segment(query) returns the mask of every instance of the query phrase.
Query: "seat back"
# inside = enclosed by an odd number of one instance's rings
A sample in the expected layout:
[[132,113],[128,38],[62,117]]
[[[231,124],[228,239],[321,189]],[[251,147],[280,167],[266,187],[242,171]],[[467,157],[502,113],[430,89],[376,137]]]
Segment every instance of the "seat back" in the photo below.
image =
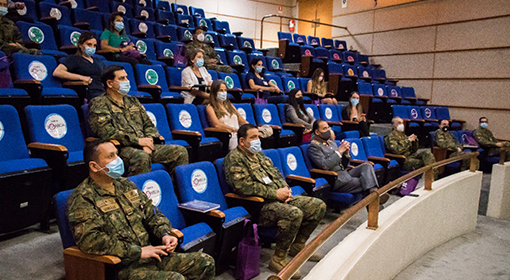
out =
[[343,69],[342,64],[334,62],[328,62],[327,64],[329,73],[332,74],[343,74]]
[[172,182],[168,172],[160,170],[150,172],[129,177],[130,180],[152,200],[152,204],[168,218],[173,228],[182,229],[187,226],[184,217],[178,207],[179,203],[175,194]]
[[395,86],[386,86],[386,90],[388,94],[389,97],[401,97],[401,87]]
[[74,236],[69,223],[67,213],[67,201],[73,190],[68,190],[60,192],[55,195],[55,200],[56,214],[57,222],[62,243],[64,249],[71,247],[76,245],[74,238]]
[[423,118],[421,114],[421,111],[419,107],[417,106],[407,106],[408,111],[408,115],[410,119],[415,120],[422,120]]
[[168,81],[170,86],[181,86],[182,76],[182,70],[181,68],[169,67],[167,69],[167,73]]
[[319,105],[320,117],[321,119],[330,122],[339,122],[340,120],[338,113],[338,110],[335,105],[329,104],[321,104]]
[[323,38],[321,39],[322,47],[329,48],[333,47],[334,43],[333,45],[333,39],[329,38]]
[[369,64],[369,57],[366,55],[358,54],[357,59],[358,57],[358,63],[363,63],[367,65]]
[[255,45],[253,39],[239,36],[237,39],[238,47],[241,49],[255,49]]
[[435,111],[437,119],[442,120],[450,120],[449,108],[444,106],[440,106],[435,108]]
[[211,20],[203,17],[196,17],[196,22],[195,26],[200,26],[206,28],[206,30],[212,30],[213,28],[213,26]]
[[300,87],[303,93],[306,92],[307,92],[307,90],[308,82],[312,79],[308,78],[299,78],[299,81]]
[[155,43],[156,39],[139,39],[132,37],[132,41],[137,49],[142,55],[146,55],[147,59],[154,60],[156,60]]
[[303,176],[310,178],[310,174],[305,163],[301,150],[298,147],[294,146],[293,147],[283,148],[278,149],[278,150],[282,164],[282,168],[284,176],[293,175]]
[[218,36],[221,48],[222,47],[228,49],[238,49],[237,40],[236,41],[236,36],[231,34],[219,34]]
[[371,67],[358,66],[358,77],[361,78],[372,78],[373,74],[372,73],[373,71],[369,68]]
[[146,21],[154,21],[155,19],[154,11],[152,8],[148,7],[135,6],[134,13],[135,16],[138,17],[145,17]]
[[283,63],[281,59],[276,57],[267,56],[266,58],[265,65],[267,65],[269,71],[281,71],[283,68]]
[[281,123],[286,123],[286,108],[287,104],[282,103],[278,103],[280,104],[277,104],[277,108],[279,113],[279,116]]
[[145,33],[147,38],[153,38],[155,37],[154,30],[154,22],[137,20],[138,19],[130,19],[129,21],[129,25],[131,33],[131,34],[138,33]]
[[308,45],[310,45],[316,47],[321,47],[321,42],[319,38],[320,37],[308,36]]
[[309,147],[310,144],[302,144],[300,147],[300,148],[302,152],[307,169],[310,170],[314,168],[310,159],[308,155],[308,151]]
[[168,91],[168,85],[166,79],[165,71],[161,65],[151,65],[137,64],[136,71],[137,85],[159,85],[163,91]]
[[214,81],[218,79],[219,79],[218,74],[219,73],[213,70],[208,70],[208,72],[211,76],[211,79]]
[[361,95],[366,95],[373,96],[373,88],[372,84],[359,81],[358,84],[358,93]]
[[21,10],[18,10],[18,14],[19,13],[29,18],[34,19],[34,20],[38,18],[37,13],[36,2],[33,0],[20,0],[15,2],[23,2],[25,5],[25,9]]
[[332,50],[329,50],[329,55],[328,59],[330,60],[334,60],[336,62],[341,62],[342,60],[342,52],[334,49],[330,49]]
[[[205,34],[204,38],[204,42],[206,43],[213,44],[213,47],[217,48],[221,48],[220,47],[218,36],[218,33],[214,31],[207,31]],[[225,62],[227,61],[225,60],[224,60]]]
[[76,109],[72,106],[64,104],[65,105],[29,105],[25,107],[25,111],[29,132],[31,142],[37,142],[61,145],[65,146],[69,152],[84,150],[84,140],[79,121]]
[[200,132],[204,137],[204,132],[200,120],[196,106],[192,104],[167,104],[168,120],[172,130],[178,130],[195,131]]
[[255,119],[256,119],[258,125],[276,125],[282,127],[279,117],[278,111],[275,104],[254,104]]
[[282,80],[285,92],[289,92],[295,88],[300,89],[299,82],[297,78],[293,77],[282,77]]
[[[170,11],[162,10],[158,9],[156,10],[155,11],[155,16],[158,22],[166,23],[166,21],[168,25],[174,25],[176,24],[175,17],[174,13]],[[177,37],[172,37],[175,38]]]
[[353,64],[357,62],[357,56],[355,52],[349,51],[344,51],[343,54],[343,61],[348,63]]
[[387,96],[386,86],[382,84],[373,84],[373,92],[374,96]]
[[350,154],[352,159],[354,159],[366,161],[368,160],[367,157],[363,143],[360,138],[347,138],[343,140],[346,141],[350,143]]
[[41,50],[57,50],[57,47],[54,34],[52,28],[48,25],[38,22],[34,23],[30,23],[22,21],[18,21],[16,24],[21,34],[24,43],[30,43],[34,42],[39,44]]
[[233,104],[239,113],[247,122],[255,125],[256,123],[252,107],[249,103],[236,103],[238,104]]
[[242,72],[248,72],[249,68],[249,65],[248,60],[245,53],[243,51],[235,50],[233,51],[229,51],[227,52],[229,64],[232,65],[244,65],[244,71]]
[[225,50],[222,48],[215,47],[214,49],[218,55],[219,57],[219,62],[224,65],[228,65],[227,55]]
[[280,31],[276,34],[278,35],[278,39],[281,40],[289,40],[290,44],[291,43],[293,42],[293,38],[291,33],[284,32],[280,32]]
[[367,156],[370,157],[384,157],[384,153],[385,153],[381,144],[379,137],[375,136],[377,137],[362,137],[361,139],[364,145],[365,151]]
[[168,11],[172,12],[173,11],[171,7],[169,2],[165,1],[157,1],[157,9],[161,10]]
[[0,105],[0,161],[29,158],[28,150],[25,143],[18,113],[14,107],[10,105]]
[[404,105],[392,105],[393,112],[393,116],[395,117],[399,117],[403,119],[409,119],[409,112],[406,106]]
[[155,24],[155,31],[157,36],[161,36],[168,35],[172,38],[169,39],[172,41],[178,41],[177,28],[176,26],[172,25]]
[[129,18],[133,17],[133,12],[131,4],[119,2],[113,1],[111,3],[111,11],[114,12],[118,12],[123,14],[123,16],[125,16]]
[[229,24],[227,21],[223,21],[215,20],[213,23],[214,31],[224,34],[228,34],[232,33],[230,31]]
[[301,44],[306,45],[307,43],[306,36],[304,35],[302,35],[295,33],[293,35],[294,42],[298,44]]
[[192,16],[180,14],[176,14],[176,25],[183,26],[192,29],[196,28],[195,27],[194,21]]
[[40,2],[39,5],[41,17],[41,19],[43,18],[52,17],[56,19],[58,24],[60,25],[64,25],[71,26],[71,21],[70,12],[68,8],[68,7],[61,5],[57,5],[53,3],[45,2]]
[[148,104],[143,104],[144,107],[149,117],[154,125],[158,130],[161,136],[163,136],[167,140],[173,140],[172,136],[168,122],[165,109],[163,105],[159,103],[150,103]]
[[[82,22],[80,23],[85,23],[85,22],[89,24],[91,30],[100,30],[102,31],[104,27],[103,24],[103,16],[104,15],[99,12],[76,8],[78,9],[74,9],[74,13],[75,23]],[[129,23],[125,22],[125,26]]]
[[282,163],[278,150],[274,149],[264,149],[262,152],[269,158],[270,158],[273,163],[273,166],[277,168],[282,175],[283,177],[283,168]]
[[342,63],[343,73],[344,77],[356,77],[357,75],[357,70],[355,66],[350,64],[344,63]]
[[386,74],[385,70],[381,69],[374,69],[373,72],[374,79],[386,79]]
[[242,87],[241,84],[237,75],[233,73],[226,73],[220,72],[219,74],[219,78],[225,81],[228,90],[229,89],[241,89],[242,91]]
[[52,74],[56,67],[56,61],[54,57],[46,55],[31,55],[20,53],[14,53],[13,56],[14,73],[15,79],[22,80],[36,80],[40,82],[43,87],[61,87],[61,84],[54,78]]
[[205,18],[205,13],[203,9],[202,8],[198,8],[190,6],[189,9],[190,15],[202,18]]
[[421,108],[420,106],[421,112],[421,114],[423,118],[427,120],[432,119],[434,120],[438,118],[436,118],[435,109],[434,107],[426,106],[422,106]]
[[338,40],[334,40],[334,46],[336,49],[343,50],[347,50],[347,46],[346,41]]
[[274,84],[278,86],[278,88],[282,91],[284,91],[284,87],[283,86],[281,77],[277,75],[271,74],[267,74],[267,72],[264,76],[268,81],[269,82]]
[[223,194],[231,193],[232,192],[232,188],[228,183],[226,179],[224,168],[223,166],[224,158],[218,158],[220,159],[216,159],[214,163],[220,184],[221,189]]
[[200,200],[218,204],[220,205],[219,211],[228,209],[225,199],[222,192],[214,165],[211,162],[204,161],[176,167],[176,174],[179,197],[181,202],[186,202],[194,200]]
[[106,13],[110,13],[111,12],[110,7],[108,1],[96,0],[85,0],[85,3],[88,8],[93,7],[97,7],[99,11]]
[[403,98],[412,98],[416,97],[414,88],[412,87],[401,87],[401,93]]
[[304,104],[306,110],[308,114],[312,115],[315,119],[319,119],[321,118],[319,113],[319,109],[318,109],[317,105],[311,104]]
[[189,8],[185,5],[180,5],[175,3],[171,3],[171,7],[173,12],[176,13],[187,15],[189,14],[188,9]]
[[206,109],[206,105],[196,105],[198,113],[200,120],[201,123],[203,128],[211,127],[210,126],[209,121],[207,115]]
[[60,35],[61,46],[64,47],[77,47],[78,45],[78,40],[81,35],[82,31],[80,29],[64,25],[59,25],[58,28]]

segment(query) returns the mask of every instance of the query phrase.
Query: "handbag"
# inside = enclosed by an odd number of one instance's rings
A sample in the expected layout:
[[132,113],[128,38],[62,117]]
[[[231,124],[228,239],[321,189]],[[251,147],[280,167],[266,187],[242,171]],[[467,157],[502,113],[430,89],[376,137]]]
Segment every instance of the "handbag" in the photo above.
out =
[[243,238],[238,245],[237,262],[235,277],[235,279],[240,280],[246,280],[254,278],[260,274],[260,254],[261,252],[260,239],[258,235],[258,230],[257,225],[247,218],[245,221],[244,228]]
[[408,181],[403,182],[401,186],[395,190],[394,194],[401,196],[405,196],[410,194],[415,190],[422,175],[421,174],[419,175],[414,177],[407,180]]

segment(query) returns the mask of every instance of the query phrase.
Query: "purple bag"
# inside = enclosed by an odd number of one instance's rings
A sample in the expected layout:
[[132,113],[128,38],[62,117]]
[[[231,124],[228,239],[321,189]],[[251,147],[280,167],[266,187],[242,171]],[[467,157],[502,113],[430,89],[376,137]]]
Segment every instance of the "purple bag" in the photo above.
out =
[[404,196],[408,195],[414,191],[415,190],[422,175],[418,175],[418,176],[412,178],[403,183],[402,184],[399,188],[396,189],[396,195]]
[[463,144],[466,144],[475,147],[479,147],[478,143],[477,143],[472,134],[473,134],[472,131],[465,131],[462,135],[462,140]]
[[243,238],[238,245],[237,264],[236,268],[235,279],[242,280],[246,280],[254,278],[260,274],[260,258],[261,248],[259,240],[257,224],[254,223],[247,218],[245,221]]
[[11,76],[9,71],[9,67],[10,63],[6,55],[2,52],[0,52],[0,88],[7,88],[12,87],[12,81]]

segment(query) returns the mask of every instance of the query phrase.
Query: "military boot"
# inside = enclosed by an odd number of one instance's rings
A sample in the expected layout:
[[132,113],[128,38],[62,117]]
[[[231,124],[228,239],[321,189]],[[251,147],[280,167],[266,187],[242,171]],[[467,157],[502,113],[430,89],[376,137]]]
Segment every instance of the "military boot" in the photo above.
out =
[[[305,247],[305,243],[307,239],[308,238],[303,238],[298,236],[293,243],[290,248],[289,253],[290,256],[295,256]],[[308,260],[314,262],[318,262],[323,258],[317,254],[313,254]]]
[[[290,260],[286,257],[287,253],[288,252],[276,249],[275,248],[275,252],[269,263],[269,266],[268,266],[270,270],[276,273],[278,273],[288,264]],[[292,275],[291,279],[299,279],[301,278],[301,274],[299,270],[297,270],[293,276]]]

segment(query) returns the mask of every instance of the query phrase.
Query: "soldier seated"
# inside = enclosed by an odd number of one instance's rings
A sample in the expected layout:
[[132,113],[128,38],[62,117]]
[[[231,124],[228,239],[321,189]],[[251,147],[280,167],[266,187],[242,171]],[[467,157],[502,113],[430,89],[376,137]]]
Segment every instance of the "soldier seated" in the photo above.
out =
[[205,31],[204,27],[200,26],[195,29],[193,37],[193,41],[186,45],[186,53],[192,53],[196,52],[196,50],[200,49],[204,51],[204,58],[205,66],[208,70],[212,70],[227,73],[232,73],[233,71],[231,67],[227,65],[222,65],[218,55],[212,46],[205,42]]
[[[403,120],[399,117],[394,117],[392,120],[393,131],[385,137],[385,144],[389,152],[398,155],[404,155],[406,158],[403,167],[404,170],[412,170],[420,168],[426,165],[435,163],[435,158],[429,149],[418,153],[418,149],[419,145],[418,138],[415,134],[408,136],[404,133],[405,128]],[[437,177],[437,170],[434,170],[436,179]]]
[[117,140],[121,145],[120,156],[128,167],[127,176],[150,172],[152,163],[162,163],[172,175],[176,166],[188,163],[188,154],[185,147],[176,145],[164,145],[154,144],[154,139],[159,139],[160,135],[157,129],[151,121],[144,108],[137,98],[127,95],[130,89],[130,85],[126,72],[122,66],[112,65],[105,69],[101,77],[101,81],[106,89],[105,93],[93,99],[89,104],[89,116],[88,120],[92,131],[96,136],[102,139]]
[[[84,160],[89,169],[89,177],[76,188],[69,198],[67,208],[68,217],[77,246],[83,251],[90,254],[118,256],[121,260],[120,269],[118,275],[119,279],[214,279],[215,271],[214,258],[204,253],[178,253],[174,251],[178,243],[178,239],[170,235],[171,227],[168,219],[153,205],[151,200],[129,180],[120,176],[125,172],[123,162],[117,155],[117,150],[114,145],[106,140],[96,140],[87,144],[84,150]],[[152,246],[149,240],[149,236],[153,236],[160,240],[160,245]]]
[[506,156],[505,161],[510,161],[510,141],[499,141],[495,138],[493,134],[488,128],[488,119],[485,117],[481,117],[479,120],[479,127],[473,131],[473,135],[475,139],[481,147],[487,150],[487,155],[492,156],[499,155],[501,149],[506,150]]
[[[326,209],[325,203],[321,199],[304,196],[293,196],[289,187],[277,168],[273,166],[272,161],[261,152],[261,147],[258,128],[251,124],[243,124],[238,131],[238,146],[225,157],[224,168],[227,181],[232,186],[235,192],[242,195],[257,196],[264,198],[265,202],[260,214],[259,225],[267,227],[278,226],[278,231],[275,251],[268,268],[277,273],[288,264],[287,254],[294,256],[304,248],[306,241],[324,216]],[[319,261],[321,257],[314,255],[308,260],[313,261]],[[300,278],[299,270],[293,277]]]
[[[443,148],[454,150],[449,155],[450,158],[464,154],[463,149],[463,145],[453,136],[449,130],[449,120],[441,120],[439,129],[434,132],[434,140],[437,146]],[[470,163],[470,158],[463,160],[462,167],[461,165],[461,170],[465,170],[469,169]]]

